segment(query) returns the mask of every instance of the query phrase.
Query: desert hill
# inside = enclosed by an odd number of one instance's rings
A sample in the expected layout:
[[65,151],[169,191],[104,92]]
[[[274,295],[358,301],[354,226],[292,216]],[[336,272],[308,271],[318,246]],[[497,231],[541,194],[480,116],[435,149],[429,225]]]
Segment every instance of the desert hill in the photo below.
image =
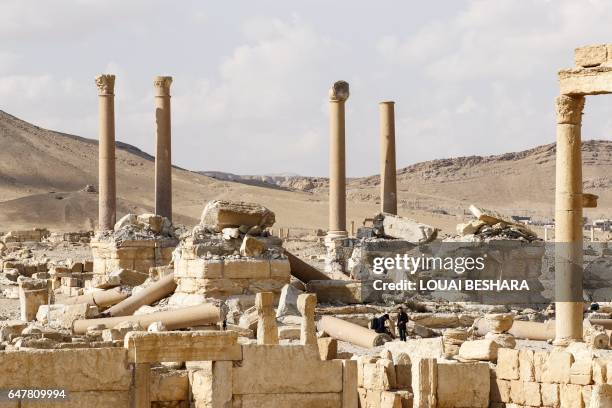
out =
[[[0,231],[41,226],[62,230],[90,229],[97,217],[97,193],[82,191],[86,185],[97,185],[97,141],[40,128],[0,111]],[[551,218],[554,206],[554,145],[550,144],[521,152],[485,157],[477,156],[427,161],[398,170],[399,206],[400,213],[451,231],[471,202],[503,211]],[[194,172],[174,167],[173,172],[175,221],[190,225],[196,222],[205,203],[211,199],[220,198],[260,202],[277,213],[277,226],[295,229],[325,228],[327,223],[327,179],[291,175],[243,176],[220,172]],[[118,213],[150,211],[153,205],[154,177],[153,157],[133,146],[117,141]],[[586,213],[590,217],[610,216],[612,203],[612,141],[588,141],[583,143],[585,191],[600,195],[600,207]],[[348,219],[358,223],[378,210],[378,175],[348,180]]]

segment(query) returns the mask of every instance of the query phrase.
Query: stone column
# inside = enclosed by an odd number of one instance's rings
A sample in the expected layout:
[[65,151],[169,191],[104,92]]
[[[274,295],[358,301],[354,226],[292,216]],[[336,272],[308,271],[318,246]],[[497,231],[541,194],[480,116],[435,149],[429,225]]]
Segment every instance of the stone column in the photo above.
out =
[[301,345],[318,345],[316,334],[315,315],[315,310],[317,302],[316,294],[299,294],[297,301],[297,306],[302,318],[300,339]]
[[583,334],[583,238],[581,135],[581,119],[585,100],[583,96],[575,96],[561,95],[556,99],[557,125],[555,214],[555,291],[556,313],[556,334],[555,345],[566,345],[572,341],[581,341]]
[[379,103],[380,123],[380,160],[381,212],[397,215],[397,195],[396,172],[395,133],[394,101],[387,101]]
[[261,292],[256,294],[255,304],[258,313],[257,344],[263,345],[265,344],[270,345],[279,344],[278,332],[274,310],[274,294],[271,292]]
[[154,79],[155,95],[156,139],[155,182],[155,213],[172,221],[172,172],[171,149],[171,119],[170,96],[170,88],[172,81],[172,77],[168,76],[159,76]]
[[105,231],[112,230],[116,221],[116,186],[115,163],[115,129],[114,106],[114,94],[115,76],[110,74],[103,74],[97,76],[95,80],[98,89],[99,101],[99,231]]
[[330,168],[329,183],[329,228],[328,235],[330,238],[347,236],[346,225],[346,183],[345,160],[345,103],[349,96],[349,84],[344,81],[338,81],[333,84],[329,91],[330,109],[330,160],[329,164]]

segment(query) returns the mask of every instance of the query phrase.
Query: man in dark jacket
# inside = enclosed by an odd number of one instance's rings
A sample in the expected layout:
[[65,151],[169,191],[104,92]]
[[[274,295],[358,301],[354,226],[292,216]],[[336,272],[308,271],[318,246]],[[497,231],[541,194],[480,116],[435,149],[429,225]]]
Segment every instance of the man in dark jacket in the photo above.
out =
[[406,336],[407,324],[409,320],[408,316],[404,311],[402,307],[399,307],[398,314],[397,319],[398,317],[397,324],[398,330],[399,332],[400,340],[405,342],[407,340]]

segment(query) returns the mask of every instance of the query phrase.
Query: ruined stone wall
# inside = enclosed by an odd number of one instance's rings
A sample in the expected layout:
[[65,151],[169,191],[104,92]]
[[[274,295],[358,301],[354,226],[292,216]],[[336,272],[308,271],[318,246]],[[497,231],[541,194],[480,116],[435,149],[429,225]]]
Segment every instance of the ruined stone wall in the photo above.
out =
[[172,239],[143,239],[141,240],[128,240],[124,241],[106,240],[94,240],[90,243],[94,260],[93,269],[95,274],[108,274],[120,269],[128,269],[148,274],[150,268],[158,266],[164,266],[169,264],[172,259],[172,254],[178,242]]

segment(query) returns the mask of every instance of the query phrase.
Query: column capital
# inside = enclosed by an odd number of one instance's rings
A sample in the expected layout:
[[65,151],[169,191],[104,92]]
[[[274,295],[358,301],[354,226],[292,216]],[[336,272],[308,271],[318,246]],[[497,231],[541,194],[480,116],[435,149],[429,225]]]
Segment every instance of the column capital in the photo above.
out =
[[584,96],[559,95],[555,101],[556,105],[557,123],[560,124],[569,124],[580,125],[581,123],[582,114],[585,102]]
[[95,81],[98,91],[99,96],[106,96],[108,95],[113,96],[114,94],[115,79],[115,75],[111,74],[101,74],[95,77]]
[[170,96],[170,87],[172,83],[173,78],[170,76],[157,76],[154,80],[154,85],[156,93],[158,97]]
[[349,86],[348,82],[340,80],[334,83],[329,91],[329,98],[331,102],[344,102],[348,99],[349,95]]

